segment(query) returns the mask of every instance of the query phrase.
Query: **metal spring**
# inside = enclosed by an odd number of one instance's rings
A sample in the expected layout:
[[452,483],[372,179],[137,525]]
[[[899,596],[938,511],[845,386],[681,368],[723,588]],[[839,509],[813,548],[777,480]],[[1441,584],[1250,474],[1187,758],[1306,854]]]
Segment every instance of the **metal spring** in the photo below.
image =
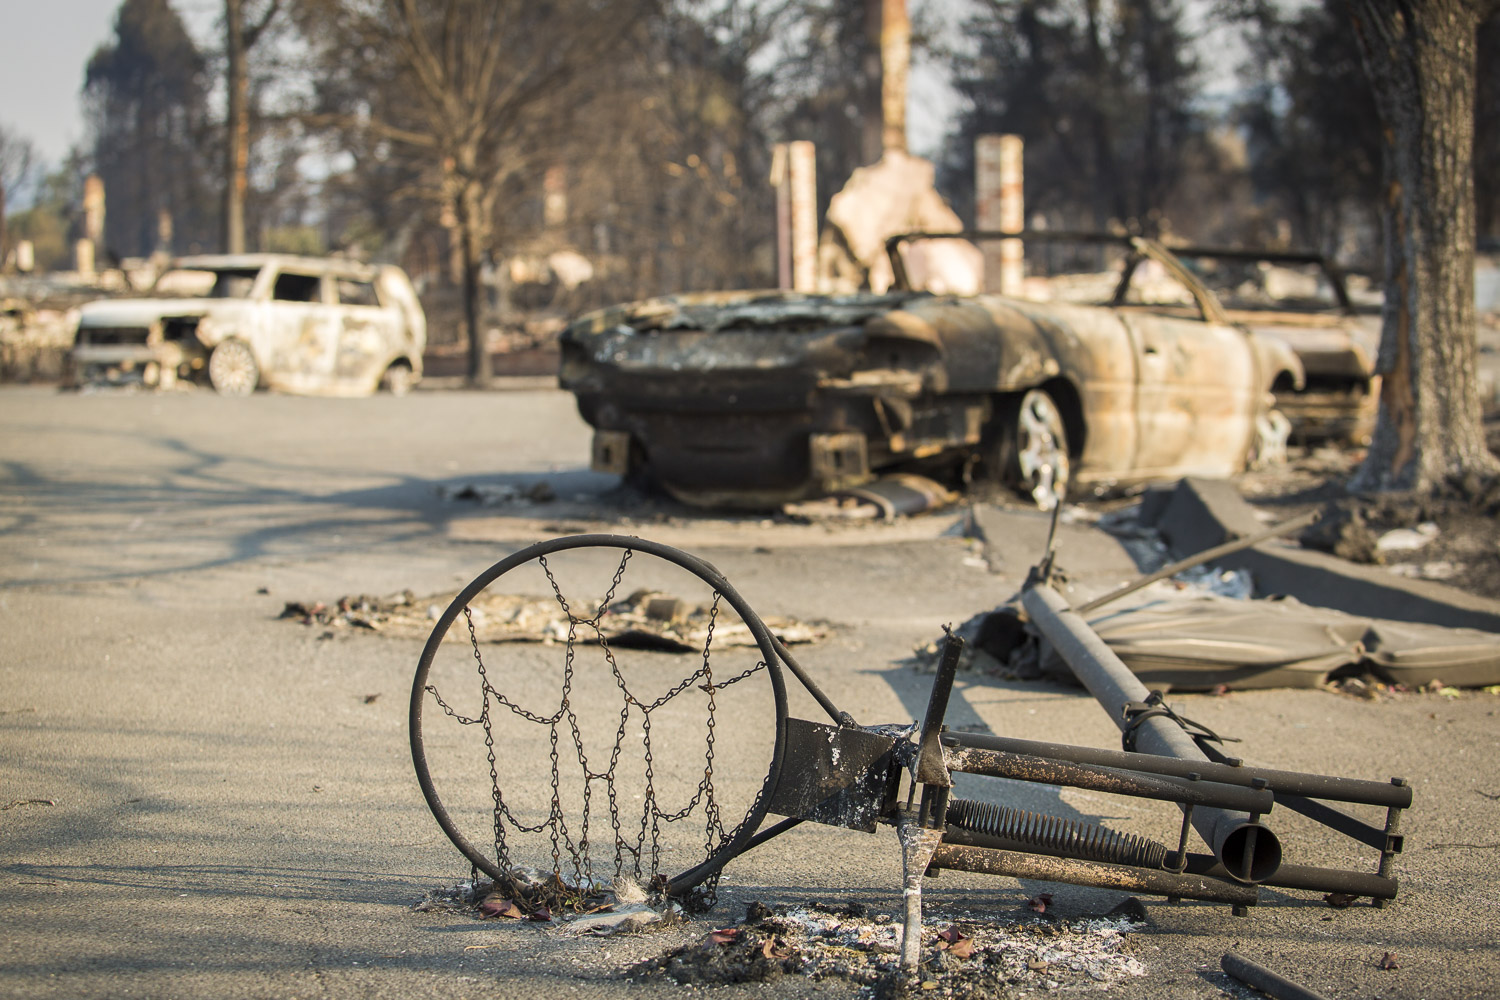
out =
[[1014,842],[1017,846],[1077,859],[1150,868],[1163,868],[1168,849],[1162,844],[1145,837],[1120,833],[1097,825],[970,800],[954,799],[949,804],[946,818],[947,824],[975,833]]

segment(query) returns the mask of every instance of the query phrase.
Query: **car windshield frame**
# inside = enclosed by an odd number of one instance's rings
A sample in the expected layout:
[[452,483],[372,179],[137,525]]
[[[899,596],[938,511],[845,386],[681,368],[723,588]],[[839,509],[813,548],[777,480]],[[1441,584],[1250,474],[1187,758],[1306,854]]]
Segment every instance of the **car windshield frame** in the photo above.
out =
[[1186,290],[1204,322],[1217,325],[1233,325],[1218,298],[1169,250],[1152,240],[1137,236],[1081,231],[1049,230],[1024,230],[1017,232],[990,230],[962,230],[949,232],[920,231],[896,234],[887,238],[886,249],[894,277],[893,288],[908,291],[912,290],[903,255],[903,247],[910,242],[932,239],[962,239],[977,243],[1005,240],[1020,240],[1024,245],[1059,244],[1089,245],[1118,248],[1126,254],[1113,294],[1107,300],[1093,304],[1107,308],[1138,305],[1127,301],[1131,280],[1140,264],[1149,260],[1159,265]]

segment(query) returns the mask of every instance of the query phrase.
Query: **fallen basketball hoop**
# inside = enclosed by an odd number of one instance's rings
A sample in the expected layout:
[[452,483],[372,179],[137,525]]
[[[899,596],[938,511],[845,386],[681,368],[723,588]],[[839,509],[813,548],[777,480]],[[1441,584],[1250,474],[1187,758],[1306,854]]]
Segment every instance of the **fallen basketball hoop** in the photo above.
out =
[[[419,660],[410,705],[410,745],[421,789],[440,827],[472,866],[521,899],[545,893],[548,906],[585,910],[609,882],[625,876],[688,906],[712,906],[720,873],[734,859],[805,820],[866,831],[896,827],[904,869],[903,968],[915,968],[920,937],[922,877],[944,868],[1228,903],[1239,913],[1261,901],[1262,886],[1370,898],[1377,907],[1397,895],[1391,862],[1401,848],[1400,819],[1413,794],[1400,778],[1384,783],[1260,768],[1222,754],[1219,736],[1175,714],[1158,693],[1147,692],[1048,582],[1049,553],[1022,594],[1024,625],[1055,649],[1121,728],[1125,750],[1111,750],[948,731],[942,726],[963,641],[949,633],[921,725],[863,726],[835,705],[715,567],[671,546],[622,535],[578,535],[538,543],[495,564],[464,589],[440,616]],[[955,797],[952,774],[960,772],[1171,802],[1182,811],[1166,841],[1124,834],[1098,825]],[[681,595],[700,586],[708,618],[700,648],[687,655],[618,648],[609,641],[611,610],[633,586]],[[490,646],[490,664],[471,610],[491,586],[550,595],[567,623],[566,634],[550,644]],[[1290,864],[1266,819],[1280,805],[1374,851],[1369,871]],[[828,717],[828,723],[790,717],[787,672]],[[731,623],[749,628],[754,644],[715,647],[714,629]],[[1361,819],[1328,803],[1356,803],[1385,810],[1383,822]],[[1190,850],[1194,830],[1208,850]]]

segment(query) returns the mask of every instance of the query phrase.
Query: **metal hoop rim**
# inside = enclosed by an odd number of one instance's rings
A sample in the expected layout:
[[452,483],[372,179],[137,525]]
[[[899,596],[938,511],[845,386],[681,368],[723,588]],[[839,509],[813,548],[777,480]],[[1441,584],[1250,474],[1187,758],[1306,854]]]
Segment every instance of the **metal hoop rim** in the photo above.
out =
[[668,892],[675,895],[696,886],[719,870],[746,847],[767,814],[770,794],[780,780],[787,740],[787,694],[776,643],[763,621],[721,573],[709,563],[678,548],[634,536],[598,533],[557,537],[532,544],[493,564],[462,589],[438,618],[420,656],[413,680],[409,709],[409,743],[418,782],[430,812],[451,842],[477,869],[497,880],[505,875],[483,852],[474,847],[457,827],[439,797],[431,777],[422,740],[422,710],[428,673],[449,630],[468,603],[503,574],[544,556],[573,549],[593,547],[618,548],[653,555],[690,572],[714,588],[739,615],[754,637],[771,680],[776,719],[776,727],[771,764],[761,790],[734,837],[696,866],[668,881]]

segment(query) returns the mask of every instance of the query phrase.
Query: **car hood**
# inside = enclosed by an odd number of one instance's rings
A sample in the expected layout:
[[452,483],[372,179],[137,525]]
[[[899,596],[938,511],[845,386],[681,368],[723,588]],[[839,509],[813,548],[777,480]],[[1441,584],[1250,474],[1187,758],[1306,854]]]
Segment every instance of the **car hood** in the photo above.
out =
[[931,297],[919,292],[883,295],[865,294],[833,296],[770,290],[678,294],[628,303],[588,313],[569,326],[567,334],[572,339],[622,328],[633,333],[680,330],[715,332],[727,329],[800,329],[810,325],[822,327],[855,324],[897,308],[914,297]]
[[111,327],[148,326],[164,317],[203,316],[223,303],[199,298],[195,299],[126,299],[104,300],[89,303],[81,308],[79,322],[80,327]]

